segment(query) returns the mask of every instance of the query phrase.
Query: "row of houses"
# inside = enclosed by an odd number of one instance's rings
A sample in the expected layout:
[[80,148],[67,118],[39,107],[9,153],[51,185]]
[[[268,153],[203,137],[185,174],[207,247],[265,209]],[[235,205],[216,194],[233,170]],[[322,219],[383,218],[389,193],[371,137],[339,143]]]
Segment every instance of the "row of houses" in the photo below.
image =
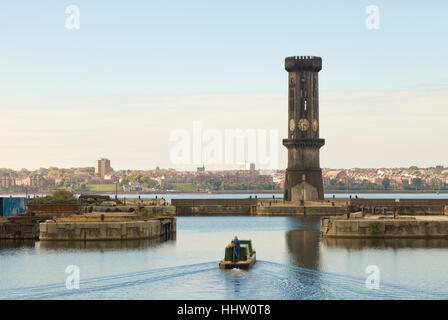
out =
[[192,183],[196,184],[205,183],[213,181],[224,181],[232,183],[246,182],[247,183],[260,183],[264,182],[271,183],[273,182],[273,176],[266,174],[262,174],[258,171],[252,170],[253,171],[245,170],[236,170],[234,171],[218,171],[196,172],[176,172],[176,174],[167,175],[161,178],[160,180],[162,184],[173,183]]
[[48,177],[39,176],[39,175],[34,176],[22,177],[4,176],[0,176],[0,188],[9,188],[17,186],[40,187],[52,187],[60,185],[67,181],[67,182],[75,184],[83,183],[90,184],[114,184],[119,182],[120,178],[112,174],[104,176],[104,178],[93,176],[78,176],[74,175],[70,176]]
[[55,184],[55,179],[49,178],[45,178],[38,176],[32,176],[34,177],[29,176],[24,178],[19,178],[7,176],[3,176],[1,177],[0,178],[0,187],[3,188],[8,188],[16,186],[37,186],[41,187],[48,186],[54,186]]
[[382,184],[385,179],[388,179],[390,186],[408,186],[413,184],[417,181],[422,184],[433,187],[438,187],[448,183],[448,170],[435,172],[430,169],[349,169],[343,169],[339,170],[323,170],[323,176],[324,184],[329,184],[331,180],[332,180],[346,184],[357,184],[366,181],[377,184]]

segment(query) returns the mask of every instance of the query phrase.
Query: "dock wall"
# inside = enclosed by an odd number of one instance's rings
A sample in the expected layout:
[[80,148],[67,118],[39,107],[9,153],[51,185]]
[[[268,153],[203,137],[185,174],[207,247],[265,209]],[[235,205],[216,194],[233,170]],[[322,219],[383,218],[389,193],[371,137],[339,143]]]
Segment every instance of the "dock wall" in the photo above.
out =
[[425,220],[406,218],[402,217],[398,219],[389,218],[385,219],[351,219],[321,218],[321,230],[322,236],[327,237],[356,238],[448,238],[448,219],[431,219]]
[[181,216],[195,216],[199,215],[204,216],[249,215],[256,213],[257,199],[253,198],[251,199],[174,199],[170,202],[176,209],[176,215]]
[[18,223],[4,220],[5,221],[0,221],[0,239],[10,239],[19,240],[30,239],[34,240],[38,239],[39,235],[39,223],[35,222],[28,222],[24,223],[22,222]]
[[155,238],[176,232],[176,218],[158,219],[144,221],[106,222],[45,222],[40,224],[40,241],[67,240],[80,240],[84,241],[97,240],[127,240],[148,239]]
[[376,214],[390,214],[394,213],[394,210],[398,210],[398,214],[405,215],[441,215],[448,214],[448,199],[401,199],[397,201],[394,199],[358,199],[350,199],[350,206],[353,212],[357,211],[361,211],[365,213]]
[[323,216],[342,215],[346,213],[346,208],[342,207],[316,206],[308,206],[310,207],[302,206],[290,206],[272,205],[274,206],[258,207],[257,211],[257,215],[268,216]]

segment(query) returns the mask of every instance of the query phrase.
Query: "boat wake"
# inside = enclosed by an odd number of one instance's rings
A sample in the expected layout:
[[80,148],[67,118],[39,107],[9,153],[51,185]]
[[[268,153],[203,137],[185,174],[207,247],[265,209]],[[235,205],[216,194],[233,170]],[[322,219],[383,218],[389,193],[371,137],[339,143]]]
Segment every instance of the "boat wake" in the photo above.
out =
[[379,289],[368,289],[365,284],[366,278],[357,277],[348,275],[326,272],[305,268],[266,261],[260,261],[263,266],[262,272],[278,279],[277,285],[284,288],[282,291],[287,294],[283,298],[297,299],[297,292],[301,292],[301,299],[390,299],[394,300],[399,299],[448,299],[448,292],[425,291],[418,288],[414,288],[388,283],[381,281]]
[[8,289],[0,289],[0,299],[244,299],[380,299],[448,299],[448,293],[431,291],[427,292],[418,289],[381,282],[379,290],[368,290],[365,285],[365,279],[346,275],[325,272],[267,261],[258,261],[250,271],[234,270],[219,270],[217,260],[203,263],[154,269],[137,272],[111,275],[80,280],[80,290],[67,290],[65,283],[61,283]]
[[[164,268],[154,269],[139,272],[122,274],[80,280],[80,290],[68,290],[65,283],[52,284],[48,285],[28,287],[24,287],[15,289],[0,290],[0,299],[72,299],[82,298],[90,293],[101,291],[106,291],[116,289],[123,289],[127,287],[149,284],[174,278],[183,277],[199,273],[202,273],[216,269],[216,262],[204,263]],[[118,298],[126,299],[128,297],[123,296]],[[109,297],[103,297],[106,299]]]

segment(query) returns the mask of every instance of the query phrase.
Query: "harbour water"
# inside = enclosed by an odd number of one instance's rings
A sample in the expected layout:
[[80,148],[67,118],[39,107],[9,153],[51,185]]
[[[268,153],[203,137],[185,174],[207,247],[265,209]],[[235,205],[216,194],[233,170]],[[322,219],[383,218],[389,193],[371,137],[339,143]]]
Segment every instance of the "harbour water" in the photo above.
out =
[[[0,299],[448,299],[448,278],[445,271],[448,264],[448,240],[414,240],[410,239],[392,240],[371,240],[321,239],[319,218],[311,217],[178,217],[176,239],[117,242],[28,242],[0,241]],[[257,252],[257,263],[250,271],[232,270],[226,271],[218,269],[218,264],[224,253],[224,247],[235,234],[242,239],[252,239]],[[80,289],[68,290],[66,286],[66,268],[70,265],[80,266]],[[367,289],[366,284],[366,268],[371,265],[378,266],[380,273],[380,289]]]

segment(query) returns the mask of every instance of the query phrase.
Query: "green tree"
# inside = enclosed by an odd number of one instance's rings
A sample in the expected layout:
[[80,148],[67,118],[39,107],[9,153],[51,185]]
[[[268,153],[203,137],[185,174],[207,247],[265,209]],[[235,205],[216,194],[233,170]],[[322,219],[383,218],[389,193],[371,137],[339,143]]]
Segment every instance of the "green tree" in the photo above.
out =
[[17,173],[22,177],[26,177],[30,175],[30,171],[24,168],[22,169]]
[[423,183],[423,182],[421,178],[414,178],[410,181],[412,182],[412,186],[413,184],[417,189],[421,187]]
[[387,190],[390,186],[390,179],[386,178],[384,180],[383,178],[382,184],[383,188]]

